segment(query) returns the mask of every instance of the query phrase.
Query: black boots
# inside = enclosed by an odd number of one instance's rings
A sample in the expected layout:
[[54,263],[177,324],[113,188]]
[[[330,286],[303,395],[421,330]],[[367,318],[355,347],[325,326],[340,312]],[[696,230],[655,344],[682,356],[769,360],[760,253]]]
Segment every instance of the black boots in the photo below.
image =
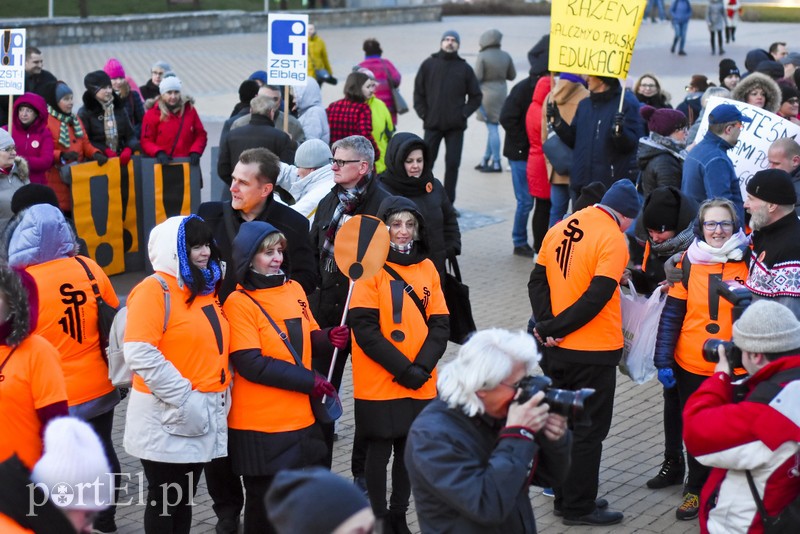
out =
[[407,524],[405,511],[393,510],[395,511],[389,511],[387,515],[383,516],[383,534],[412,534]]
[[674,485],[682,484],[685,472],[685,462],[683,456],[676,458],[666,457],[658,474],[646,483],[647,487],[651,489],[659,489]]
[[675,53],[675,50],[677,45],[679,41],[679,37],[675,37],[672,44],[671,49],[671,53]]

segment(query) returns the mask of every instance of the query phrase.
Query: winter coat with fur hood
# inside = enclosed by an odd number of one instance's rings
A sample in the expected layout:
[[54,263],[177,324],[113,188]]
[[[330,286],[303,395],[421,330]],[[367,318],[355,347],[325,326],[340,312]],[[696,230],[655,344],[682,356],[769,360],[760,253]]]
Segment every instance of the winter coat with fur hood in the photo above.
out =
[[738,101],[746,102],[748,93],[752,90],[758,88],[762,89],[765,93],[766,99],[763,109],[775,114],[780,107],[782,97],[780,88],[774,80],[768,76],[757,72],[754,72],[741,79],[732,92],[731,98]]
[[[27,161],[29,168],[29,178],[32,183],[47,184],[46,173],[53,165],[53,139],[47,126],[48,120],[47,105],[43,97],[36,94],[26,93],[15,100],[14,106],[12,135],[17,149],[17,154]],[[32,108],[36,111],[37,115],[31,124],[25,128],[17,115],[21,106]]]

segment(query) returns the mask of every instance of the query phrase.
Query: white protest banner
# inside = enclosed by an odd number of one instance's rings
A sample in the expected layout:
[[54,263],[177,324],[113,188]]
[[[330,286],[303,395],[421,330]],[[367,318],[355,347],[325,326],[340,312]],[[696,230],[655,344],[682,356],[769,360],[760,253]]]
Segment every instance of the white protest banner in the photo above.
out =
[[756,172],[769,168],[769,163],[767,155],[770,145],[779,138],[788,137],[796,140],[800,139],[800,126],[782,118],[759,107],[733,100],[717,97],[710,97],[694,142],[698,142],[703,139],[708,129],[708,118],[711,111],[717,106],[724,103],[736,106],[743,115],[752,119],[751,123],[743,123],[743,128],[736,145],[726,153],[733,163],[739,181],[743,199],[747,199],[746,184]]
[[26,30],[23,28],[5,29],[0,30],[0,95],[22,95],[25,91],[24,85],[25,79],[25,62]]
[[305,85],[308,73],[308,15],[283,13],[276,14],[270,13],[268,17],[268,56],[267,83],[277,85]]
[[551,24],[549,58],[549,71],[554,72],[563,72],[620,78],[625,79],[628,73],[636,39],[646,5],[646,0],[552,0],[551,9]]

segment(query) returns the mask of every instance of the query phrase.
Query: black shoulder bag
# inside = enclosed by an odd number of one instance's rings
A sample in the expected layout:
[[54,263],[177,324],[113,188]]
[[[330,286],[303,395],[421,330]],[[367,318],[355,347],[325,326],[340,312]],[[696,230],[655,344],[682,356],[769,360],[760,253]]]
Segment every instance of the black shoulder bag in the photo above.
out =
[[90,281],[96,302],[97,306],[97,313],[98,329],[101,349],[104,360],[108,363],[107,353],[106,353],[109,342],[111,328],[114,318],[118,311],[118,309],[106,303],[101,294],[95,277],[86,263],[79,256],[75,256],[75,258],[85,271]]

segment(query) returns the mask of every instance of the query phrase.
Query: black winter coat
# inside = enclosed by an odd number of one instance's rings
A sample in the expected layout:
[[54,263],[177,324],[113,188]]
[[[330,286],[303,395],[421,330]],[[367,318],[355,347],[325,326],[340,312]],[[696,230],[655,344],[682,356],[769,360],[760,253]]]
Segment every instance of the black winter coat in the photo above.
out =
[[[83,95],[83,105],[77,113],[83,124],[89,141],[96,148],[102,151],[107,148],[104,124],[104,113],[101,103],[87,90]],[[136,150],[140,149],[139,141],[130,122],[123,103],[118,95],[114,94],[114,115],[117,123],[118,145],[118,154],[126,147]]]
[[[289,207],[277,202],[270,196],[261,212],[254,220],[267,222],[283,233],[287,240],[287,249],[284,253],[284,262],[283,269],[291,279],[300,283],[307,295],[318,285],[313,253],[308,240],[308,222],[306,218]],[[222,258],[226,263],[227,269],[218,293],[220,300],[223,304],[229,294],[235,289],[237,282],[235,263],[232,256],[232,243],[241,225],[244,221],[236,210],[232,209],[231,202],[212,201],[201,204],[197,213],[212,227],[215,240],[221,252]]]
[[640,177],[641,191],[645,196],[650,194],[655,188],[663,186],[670,186],[681,189],[682,171],[684,158],[680,156],[668,147],[654,141],[648,137],[643,137],[639,142],[637,157],[638,166],[641,171]]
[[482,100],[482,92],[476,76],[471,66],[456,53],[448,53],[440,50],[423,62],[415,78],[414,97],[414,107],[418,115],[423,121],[423,129],[443,131],[458,129],[465,130],[467,126],[467,118],[479,108]]
[[160,88],[149,79],[148,82],[139,88],[141,96],[145,101],[157,98],[160,94]]
[[[379,178],[383,187],[391,194],[405,197],[413,201],[424,219],[429,241],[429,255],[441,276],[445,270],[445,258],[459,255],[461,250],[461,236],[456,213],[440,181],[432,176],[431,162],[427,147],[421,138],[412,133],[402,132],[393,136],[388,145],[385,161],[387,169]],[[425,164],[422,174],[419,178],[407,176],[404,166],[404,162],[410,152],[417,149],[422,149]]]
[[274,122],[268,116],[257,114],[252,114],[249,124],[229,131],[227,135],[221,140],[217,172],[220,178],[230,186],[232,179],[232,172],[242,152],[251,148],[266,148],[278,156],[282,162],[290,165],[294,163],[296,144],[287,134],[274,126]]
[[[336,185],[331,190],[320,202],[309,234],[311,245],[314,250],[314,258],[320,277],[319,291],[310,296],[309,302],[314,316],[321,327],[338,326],[340,323],[349,286],[349,279],[339,271],[329,272],[322,267],[320,252],[325,241],[325,236],[339,201],[337,194],[340,186]],[[362,203],[356,208],[354,215],[363,214],[377,216],[378,210],[382,201],[390,195],[379,183],[375,177],[369,177],[367,187]]]
[[501,110],[499,121],[505,131],[505,139],[503,151],[503,155],[511,160],[520,161],[527,161],[529,150],[529,141],[526,126],[526,119],[527,111],[531,103],[535,86],[541,76],[531,75],[529,77],[517,83],[510,91]]

